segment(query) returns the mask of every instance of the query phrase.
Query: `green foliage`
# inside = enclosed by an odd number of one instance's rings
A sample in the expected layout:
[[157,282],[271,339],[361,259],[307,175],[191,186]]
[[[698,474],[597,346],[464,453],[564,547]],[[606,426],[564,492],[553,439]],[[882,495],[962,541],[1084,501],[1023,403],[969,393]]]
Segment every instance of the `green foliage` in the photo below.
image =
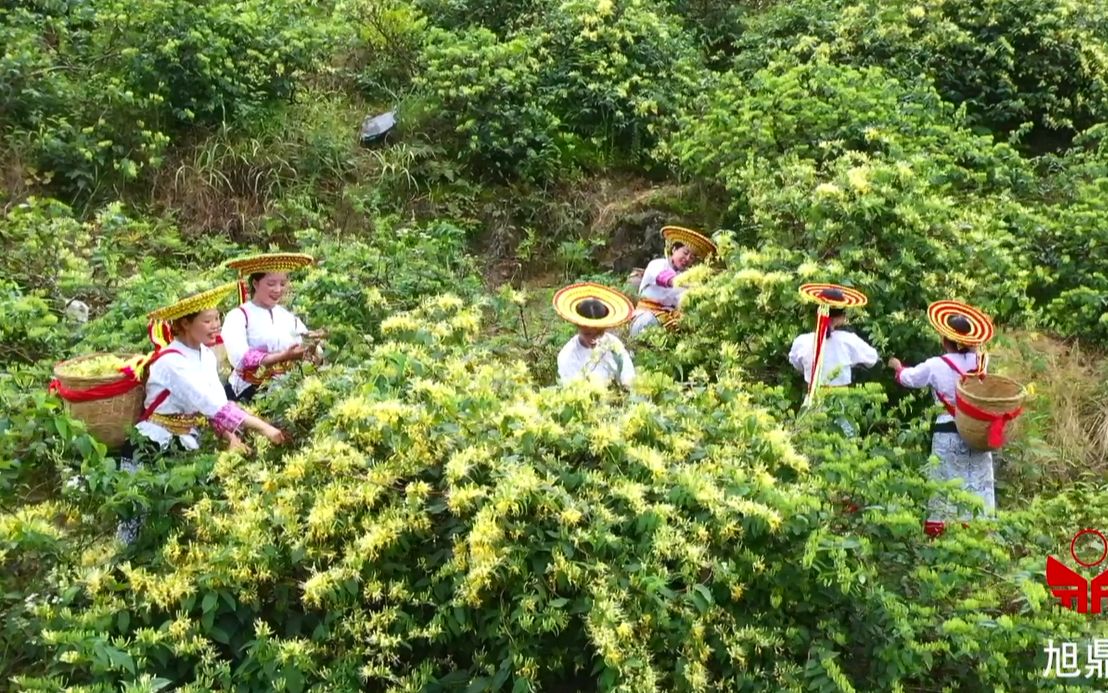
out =
[[366,93],[372,95],[380,89],[390,90],[407,87],[419,66],[420,51],[427,31],[427,18],[414,4],[405,0],[349,0],[335,3],[334,14],[336,27],[350,27],[353,34],[348,52],[342,59],[357,70],[357,82]]
[[500,37],[484,26],[451,32],[433,29],[424,52],[425,71],[415,80],[422,93],[422,118],[454,143],[452,148],[465,151],[471,170],[508,179],[550,180],[562,171],[614,162],[646,163],[657,138],[670,126],[680,103],[694,92],[703,68],[691,41],[664,8],[646,0],[606,0],[600,3],[563,2],[546,10],[533,26]]
[[[384,321],[381,342],[360,362],[321,371],[279,395],[287,424],[300,431],[301,448],[282,456],[266,447],[255,460],[223,455],[210,470],[222,497],[194,497],[151,564],[125,566],[108,577],[96,563],[79,569],[75,593],[59,604],[32,605],[27,616],[46,627],[28,642],[59,682],[105,690],[155,672],[183,691],[217,687],[441,689],[509,684],[517,689],[566,685],[612,690],[768,690],[829,685],[888,688],[937,679],[968,688],[1024,687],[1039,679],[1042,638],[1081,637],[1091,622],[1075,613],[1051,609],[1041,582],[1042,556],[1064,544],[1065,532],[1108,519],[1103,493],[1088,488],[928,542],[920,531],[922,507],[939,488],[926,481],[923,426],[902,427],[904,408],[881,412],[884,397],[872,387],[845,394],[834,412],[859,423],[866,436],[849,440],[834,432],[824,409],[812,410],[785,432],[765,407],[782,408],[782,393],[747,381],[727,351],[710,383],[702,370],[684,384],[647,372],[629,397],[579,385],[536,390],[522,363],[492,358],[476,344],[480,310],[446,294]],[[860,514],[843,513],[845,500],[859,505]]]
[[7,366],[18,362],[31,364],[54,353],[63,342],[59,329],[59,318],[52,310],[49,303],[36,293],[25,293],[19,285],[7,280],[0,280],[0,313],[5,317],[0,323],[0,364]]
[[0,113],[5,114],[5,132],[35,162],[40,173],[65,193],[85,198],[100,192],[103,186],[125,184],[160,166],[170,137],[183,125],[220,122],[229,117],[260,117],[259,108],[292,95],[302,72],[317,63],[323,29],[308,3],[261,0],[243,0],[195,3],[181,0],[157,0],[137,6],[115,0],[99,0],[94,3],[51,3],[0,9],[1,74],[19,75],[0,92]]
[[731,0],[671,0],[665,4],[672,8],[673,12],[684,20],[688,28],[702,46],[702,50],[713,63],[724,63],[736,50],[735,44],[744,31],[744,20],[748,14],[773,4],[773,0],[746,0],[742,2],[735,2]]
[[463,152],[474,168],[504,177],[518,176],[537,178],[553,175],[557,165],[556,131],[559,121],[552,111],[551,97],[542,90],[542,77],[550,58],[538,39],[526,34],[502,40],[486,28],[475,28],[456,33],[439,30],[430,30],[424,55],[425,69],[415,82],[427,95],[427,117],[431,125],[439,127],[457,151]]
[[86,432],[82,424],[69,418],[57,398],[47,393],[41,382],[42,371],[11,368],[0,381],[0,402],[3,406],[0,415],[0,507],[9,508],[32,497],[43,497],[67,468],[80,465],[80,460],[99,460],[104,453],[103,447]]
[[[180,154],[155,182],[160,204],[174,208],[188,237],[211,238],[213,228],[226,228],[238,242],[287,243],[292,230],[321,223],[320,207],[339,199],[345,183],[368,175],[371,169],[368,157],[361,155],[351,129],[364,113],[338,93],[312,89],[301,102],[272,107],[264,119],[226,123],[207,136],[202,143]],[[301,206],[311,208],[311,214],[301,214]]]
[[444,222],[417,228],[381,226],[372,243],[352,238],[328,239],[317,233],[304,233],[301,238],[307,250],[321,259],[319,266],[308,271],[296,283],[295,309],[311,326],[327,328],[335,359],[348,363],[365,357],[366,344],[380,336],[381,322],[394,313],[412,308],[425,296],[449,291],[473,299],[480,292],[481,284],[472,261],[464,254],[465,232],[455,226]]
[[1105,52],[1108,18],[1103,4],[1053,0],[1014,1],[1010,0],[947,0],[940,2],[849,0],[830,2],[802,1],[781,3],[752,22],[740,41],[739,62],[755,69],[765,63],[767,51],[783,48],[802,54],[824,52],[836,62],[881,67],[905,82],[924,77],[932,82],[945,101],[965,106],[972,122],[1002,133],[1017,131],[1025,122],[1043,130],[1074,134],[1103,119],[1108,111],[1108,56]]
[[1011,148],[971,134],[929,88],[906,88],[876,68],[858,69],[820,61],[796,65],[786,59],[741,82],[737,74],[725,75],[702,109],[690,114],[670,145],[679,165],[727,192],[743,226],[735,234],[742,246],[725,245],[724,264],[735,269],[690,295],[690,335],[676,351],[686,365],[717,354],[720,338],[748,351],[751,368],[772,369],[796,334],[809,330],[808,318],[781,319],[798,314],[796,288],[802,281],[829,281],[859,286],[870,296],[868,334],[882,353],[918,356],[923,345],[934,342],[922,318],[928,302],[953,296],[982,306],[1003,323],[1026,315],[1032,267],[1025,251],[1024,216],[1006,192],[1030,185],[1031,173]]
[[1032,289],[1033,294],[1045,307],[1046,322],[1061,335],[1100,341],[1108,336],[1108,281],[1103,270],[1108,254],[1108,238],[1103,227],[1103,220],[1108,210],[1108,147],[1104,142],[1105,127],[1099,126],[1078,137],[1074,147],[1063,155],[1047,159],[1044,166],[1048,172],[1046,179],[1045,203],[1031,210],[1027,226],[1032,230],[1032,250],[1036,263],[1036,273]]
[[[1042,643],[1096,636],[1099,622],[1055,607],[1044,588],[1043,559],[1063,552],[1077,528],[1108,526],[1108,496],[1094,470],[1048,481],[1028,468],[1039,460],[1076,469],[1100,450],[1096,444],[1041,450],[1103,421],[1082,410],[1063,432],[1064,407],[1097,409],[1102,388],[1060,377],[1028,403],[1027,436],[1009,445],[999,467],[999,513],[929,541],[919,526],[935,493],[979,512],[973,495],[928,481],[929,397],[892,390],[884,367],[855,372],[858,383],[798,412],[802,379],[785,360],[789,343],[813,323],[796,285],[820,279],[857,285],[871,297],[850,325],[881,351],[915,363],[937,349],[923,312],[930,299],[957,297],[985,307],[1002,330],[1022,322],[1093,340],[1108,336],[1103,231],[1108,163],[1101,126],[1079,135],[1071,150],[1033,160],[1025,152],[1054,145],[1105,116],[1104,7],[1067,0],[789,3],[626,0],[502,3],[468,0],[150,2],[47,0],[0,8],[0,151],[15,161],[3,178],[63,191],[72,202],[137,192],[185,229],[137,205],[73,208],[42,198],[6,206],[0,226],[0,360],[0,681],[23,690],[678,690],[1023,690],[1042,687]],[[250,405],[292,435],[291,450],[254,440],[253,455],[211,452],[145,456],[139,473],[125,473],[44,388],[50,363],[75,351],[145,351],[148,310],[230,278],[225,260],[272,246],[307,251],[320,263],[294,276],[292,307],[310,326],[328,328],[328,363],[296,370]],[[606,186],[616,171],[643,208],[669,183],[662,163],[680,178],[689,221],[724,218],[717,271],[693,270],[680,329],[630,343],[640,377],[630,394],[580,385],[553,388],[555,354],[573,331],[549,309],[549,290],[485,292],[469,243],[487,250],[521,237],[524,251],[575,278],[621,282],[595,265],[614,202]],[[357,149],[355,123],[387,102],[398,104],[403,132],[388,148]],[[112,540],[117,520],[146,514],[140,544],[124,549]],[[80,328],[57,320],[66,299],[77,296],[92,304],[93,321]],[[1047,357],[1021,356],[1039,381]]]
[[63,484],[82,464],[102,462],[105,449],[88,434],[81,423],[68,418],[59,399],[46,393],[43,371],[5,364],[5,372],[0,375],[0,607],[5,615],[0,630],[0,678],[8,682],[13,675],[41,668],[43,651],[31,641],[45,626],[37,611],[67,599],[68,583],[55,569],[66,561],[70,548],[62,528],[78,518],[70,505],[48,499],[59,498]]
[[662,4],[644,0],[604,0],[597,2],[566,0],[542,23],[550,38],[546,48],[555,56],[547,82],[557,97],[557,112],[562,122],[596,148],[610,147],[635,163],[644,160],[660,134],[672,124],[671,119],[683,102],[695,93],[703,68],[689,37]]
[[860,162],[875,159],[908,164],[925,176],[929,185],[956,190],[1019,190],[1030,185],[1031,171],[1012,149],[970,132],[960,117],[933,89],[897,80],[879,67],[857,68],[837,64],[822,55],[802,64],[784,53],[750,77],[734,71],[724,74],[704,102],[684,116],[684,128],[673,137],[673,151],[682,167],[718,182],[729,192],[739,197],[747,186],[782,169],[786,174],[795,161],[823,166],[851,157]]
[[418,0],[417,4],[425,14],[433,18],[435,25],[452,30],[467,28],[484,27],[500,35],[506,35],[517,29],[525,28],[530,23],[541,20],[542,14],[553,10],[553,3],[548,0],[522,0],[518,2],[506,3],[495,0]]

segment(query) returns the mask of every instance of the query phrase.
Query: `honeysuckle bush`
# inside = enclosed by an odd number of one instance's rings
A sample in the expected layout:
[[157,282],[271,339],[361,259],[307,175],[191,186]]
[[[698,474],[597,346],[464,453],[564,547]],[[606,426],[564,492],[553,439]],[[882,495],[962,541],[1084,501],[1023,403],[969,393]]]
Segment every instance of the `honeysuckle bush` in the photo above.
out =
[[1043,305],[1046,321],[1051,329],[1064,336],[1099,341],[1108,335],[1108,303],[1105,299],[1108,283],[1103,272],[1106,242],[1101,222],[1108,203],[1108,147],[1105,140],[1106,128],[1099,124],[1075,138],[1073,147],[1059,155],[1044,157],[1040,163],[1044,184],[1039,205],[1032,208],[1036,231],[1032,236],[1031,250],[1036,263],[1036,271],[1031,289],[1036,301]]
[[809,318],[796,321],[796,287],[807,280],[854,284],[870,297],[866,328],[875,345],[885,353],[915,359],[934,342],[922,317],[929,301],[955,297],[983,307],[1000,323],[1036,320],[1031,293],[1032,278],[1041,274],[1028,247],[1044,236],[1042,212],[1013,198],[1034,188],[1034,171],[1013,149],[973,133],[930,87],[902,84],[876,68],[858,69],[821,59],[799,64],[785,55],[746,81],[730,73],[693,109],[666,147],[678,165],[718,191],[736,219],[734,237],[721,251],[723,272],[689,297],[689,339],[678,351],[679,358],[717,354],[719,338],[741,345],[753,366],[763,371],[781,363],[794,336],[811,328]]
[[[805,62],[786,52],[776,54],[768,65],[749,76],[735,70],[721,75],[711,89],[685,111],[682,128],[671,137],[665,149],[682,169],[712,181],[742,201],[743,192],[755,181],[772,177],[798,163],[811,164],[819,173],[852,156],[859,163],[901,163],[923,174],[941,193],[1027,192],[1035,183],[1030,166],[1012,148],[970,131],[963,116],[927,85],[901,80],[879,67],[862,68],[839,64],[821,51]],[[864,187],[865,177],[856,186]]]
[[551,96],[541,88],[542,74],[551,59],[538,37],[527,33],[501,39],[489,29],[477,27],[454,32],[438,29],[430,29],[423,55],[425,69],[413,81],[426,97],[424,126],[439,130],[451,143],[451,148],[474,168],[499,177],[541,178],[552,174],[557,165],[557,117],[551,108]]
[[632,162],[649,161],[649,151],[662,135],[672,127],[675,115],[686,100],[694,96],[707,74],[690,36],[666,4],[647,0],[605,0],[598,2],[563,0],[541,25],[549,36],[548,48],[556,58],[548,81],[557,96],[557,112],[562,122],[594,148],[620,150],[622,159]]
[[[817,51],[807,63],[783,54],[748,79],[737,71],[726,75],[686,117],[683,126],[662,147],[676,165],[712,187],[730,209],[739,242],[772,253],[791,252],[793,268],[812,262],[822,281],[851,281],[872,297],[871,309],[878,322],[899,321],[938,298],[956,297],[982,306],[1001,323],[1043,324],[1065,337],[1100,338],[1108,325],[1100,221],[1105,211],[1105,159],[1101,127],[1083,134],[1072,151],[1037,162],[1041,175],[1011,147],[970,131],[963,117],[927,86],[905,85],[880,69],[842,66]],[[738,326],[737,331],[771,343],[770,333]],[[914,343],[894,336],[888,346],[902,353]],[[716,314],[717,324],[740,325],[743,321]],[[741,256],[725,263],[733,270],[746,270]]]
[[475,263],[466,251],[466,231],[462,228],[445,220],[418,225],[405,225],[392,220],[379,220],[373,237],[332,238],[320,231],[304,231],[298,239],[305,251],[318,258],[318,264],[298,276],[294,275],[294,309],[303,314],[312,326],[328,329],[329,352],[335,360],[363,358],[360,347],[380,336],[380,326],[390,315],[413,308],[426,296],[447,292],[475,301],[484,286]]
[[750,17],[738,42],[736,64],[750,73],[768,63],[767,55],[778,49],[794,49],[803,54],[824,49],[836,62],[864,66],[879,66],[903,81],[925,80],[933,83],[944,100],[964,107],[973,123],[1002,134],[1024,131],[1025,124],[1032,126],[1048,141],[1053,137],[1067,138],[1104,119],[1108,106],[1108,13],[1102,4],[1057,0],[1033,0],[1028,2],[953,0],[890,3],[873,0],[778,2],[766,12]]
[[[954,272],[913,261],[911,245],[916,243],[920,257],[929,251],[953,264],[965,255],[938,242],[928,243],[924,238],[897,235],[904,247],[900,251],[910,270],[882,264],[882,251],[872,240],[841,246],[821,262],[802,250],[767,243],[757,248],[738,245],[730,233],[721,234],[721,267],[702,270],[704,282],[691,288],[681,304],[684,314],[677,334],[658,335],[659,346],[667,346],[671,355],[662,358],[663,363],[687,371],[699,365],[711,369],[731,355],[756,378],[802,389],[803,379],[788,362],[788,351],[796,335],[814,330],[816,305],[802,301],[797,288],[806,282],[830,282],[856,286],[870,298],[865,308],[848,310],[851,328],[877,349],[882,358],[873,370],[855,369],[858,379],[882,380],[891,387],[891,373],[883,365],[888,356],[896,356],[913,365],[941,351],[936,335],[927,321],[926,308],[931,301],[958,296],[1008,320],[1025,300],[1006,292],[1024,290],[1019,280],[1000,286],[986,284],[964,267]],[[1005,262],[1004,245],[979,246],[981,260]],[[972,238],[996,240],[996,235],[981,233]]]
[[419,89],[418,120],[449,142],[475,175],[548,182],[579,168],[597,168],[607,163],[651,164],[651,150],[662,134],[672,128],[681,103],[692,96],[706,77],[706,70],[689,36],[664,4],[646,0],[607,0],[597,3],[567,1],[546,3],[523,28],[498,34],[473,19],[475,25],[448,31],[441,28],[430,31],[423,55],[425,68],[414,80]]
[[[145,281],[157,270],[175,270],[192,264],[214,265],[223,261],[233,247],[228,240],[219,236],[188,238],[168,221],[142,216],[116,202],[101,208],[87,220],[80,219],[70,207],[55,198],[32,198],[11,207],[0,221],[0,238],[5,250],[0,259],[0,268],[5,278],[18,286],[25,294],[39,296],[54,313],[60,313],[71,299],[88,303],[92,318],[105,314],[114,301],[127,299],[121,294],[133,294],[135,281]],[[140,320],[145,310],[129,314]]]
[[[368,358],[283,382],[258,405],[296,433],[296,446],[284,452],[261,442],[254,458],[225,453],[215,459],[206,491],[182,508],[153,552],[126,561],[102,538],[71,546],[80,523],[52,526],[47,518],[74,511],[62,504],[34,506],[0,518],[0,539],[13,559],[57,564],[20,613],[28,628],[6,646],[38,655],[14,681],[21,689],[106,691],[147,681],[185,691],[233,688],[431,690],[475,689],[738,690],[907,688],[932,679],[965,688],[1027,687],[1040,681],[1044,640],[1086,637],[1094,620],[1050,607],[1041,576],[1046,552],[1059,552],[1075,529],[1108,520],[1108,494],[1082,487],[927,542],[919,528],[928,496],[938,490],[972,506],[972,499],[924,480],[926,424],[903,426],[903,410],[888,407],[879,388],[862,388],[792,419],[784,391],[750,381],[730,352],[714,371],[693,370],[685,383],[645,370],[629,395],[589,385],[538,388],[522,362],[492,357],[477,343],[482,307],[444,294],[386,320]],[[847,440],[830,419],[844,416],[860,423],[867,435]]]

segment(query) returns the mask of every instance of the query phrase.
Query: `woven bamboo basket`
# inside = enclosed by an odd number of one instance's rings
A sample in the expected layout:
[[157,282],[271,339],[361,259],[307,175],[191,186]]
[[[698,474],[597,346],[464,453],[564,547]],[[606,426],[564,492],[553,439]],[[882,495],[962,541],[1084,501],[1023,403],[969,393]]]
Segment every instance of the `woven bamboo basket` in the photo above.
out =
[[[138,386],[121,395],[90,401],[76,402],[63,399],[70,416],[83,422],[92,436],[112,450],[124,445],[129,436],[130,430],[141,414],[144,401],[145,387]],[[116,374],[93,377],[77,377],[64,374],[65,367],[86,360],[107,355],[103,352],[81,356],[59,363],[54,366],[54,376],[65,388],[73,390],[86,390],[96,386],[109,384],[119,380],[123,374]],[[123,359],[130,359],[136,355],[123,355]]]
[[[958,385],[958,395],[974,406],[991,414],[1004,414],[1016,411],[1022,406],[1026,396],[1026,391],[1023,385],[1014,380],[1003,376],[988,374],[983,377],[966,377]],[[956,410],[955,423],[959,433],[970,447],[979,451],[992,451],[999,448],[990,445],[988,439],[990,422],[976,419],[965,413],[960,408]],[[1015,430],[1011,421],[1005,428],[1008,437]]]

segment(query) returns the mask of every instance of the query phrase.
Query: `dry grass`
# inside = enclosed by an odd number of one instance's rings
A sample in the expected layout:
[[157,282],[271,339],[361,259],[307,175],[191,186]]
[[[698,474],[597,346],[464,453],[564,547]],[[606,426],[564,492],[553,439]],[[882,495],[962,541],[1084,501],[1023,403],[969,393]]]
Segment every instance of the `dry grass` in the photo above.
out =
[[152,182],[150,197],[154,207],[173,211],[181,227],[187,231],[221,231],[244,243],[267,217],[280,214],[280,204],[299,195],[336,204],[349,182],[404,176],[403,161],[383,161],[377,153],[364,151],[357,143],[357,132],[366,108],[339,93],[312,93],[296,103],[283,106],[252,122],[239,126],[225,126],[210,132],[195,132],[193,140],[179,141]]
[[1108,360],[1096,350],[1080,344],[1062,342],[1044,335],[1028,332],[1015,332],[1008,335],[992,348],[992,371],[1015,378],[1029,387],[1030,396],[1016,430],[1015,442],[1003,451],[1002,457],[1007,466],[1004,475],[1012,486],[1058,487],[1082,480],[1103,479],[1108,472]]
[[46,182],[30,167],[16,148],[0,143],[0,214],[6,214],[11,208],[23,202],[31,195],[35,193],[36,188],[44,186]]

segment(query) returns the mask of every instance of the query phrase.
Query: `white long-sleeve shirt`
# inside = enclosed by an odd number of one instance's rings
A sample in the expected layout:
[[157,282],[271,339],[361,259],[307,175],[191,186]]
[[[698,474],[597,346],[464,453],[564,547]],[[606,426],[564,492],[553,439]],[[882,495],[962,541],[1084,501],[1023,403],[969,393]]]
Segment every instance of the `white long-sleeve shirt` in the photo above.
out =
[[[209,419],[216,419],[218,415],[229,415],[235,420],[235,411],[227,412],[228,399],[219,377],[216,358],[211,348],[201,345],[199,349],[194,349],[175,339],[162,350],[178,352],[163,354],[149,367],[144,409],[152,405],[167,389],[170,393],[155,410],[155,414],[199,414]],[[172,440],[174,433],[149,419],[136,424],[136,428],[146,437],[164,446]],[[199,447],[194,428],[190,433],[178,436],[184,448],[194,450]]]
[[657,283],[658,276],[667,269],[679,273],[672,265],[668,258],[659,258],[650,262],[644,270],[640,283],[638,292],[640,297],[649,300],[658,302],[669,308],[676,308],[686,289],[682,287],[665,287]]
[[[939,393],[951,404],[955,403],[957,385],[963,374],[971,372],[978,367],[978,355],[974,351],[965,353],[950,353],[930,358],[916,366],[904,368],[898,372],[896,378],[898,383],[905,387],[915,389],[930,387],[936,402],[940,402]],[[936,417],[936,423],[953,422],[954,418],[945,410]],[[943,355],[962,371],[959,373],[944,360]]]
[[[835,386],[848,385],[852,382],[852,366],[859,365],[870,367],[877,363],[879,357],[877,351],[854,333],[847,331],[833,330],[824,342],[824,356],[819,385]],[[812,366],[814,360],[815,332],[810,332],[798,336],[793,342],[789,355],[789,362],[802,373],[806,383],[810,383]]]
[[635,372],[631,357],[621,341],[611,333],[605,333],[591,349],[582,345],[576,333],[564,346],[559,353],[558,358],[559,382],[565,383],[578,378],[587,377],[606,386],[616,377],[622,386],[629,387],[635,376]]
[[308,331],[303,322],[283,306],[278,305],[269,310],[259,306],[251,300],[228,313],[224,320],[221,333],[226,352],[233,369],[229,382],[235,393],[239,394],[250,385],[242,377],[243,368],[256,367],[257,358],[247,358],[248,353],[253,351],[255,356],[281,351],[302,342],[301,333]]

